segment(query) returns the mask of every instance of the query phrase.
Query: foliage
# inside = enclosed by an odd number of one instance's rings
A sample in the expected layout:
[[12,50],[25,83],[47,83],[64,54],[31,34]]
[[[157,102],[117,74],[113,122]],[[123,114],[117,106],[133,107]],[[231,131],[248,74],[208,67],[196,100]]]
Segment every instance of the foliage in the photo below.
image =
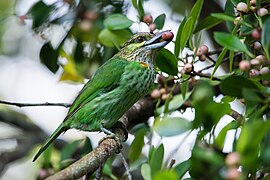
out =
[[[203,17],[201,12],[204,12],[204,0],[197,0],[179,25],[174,43],[174,52],[162,48],[156,59],[157,69],[160,75],[156,89],[160,95],[151,97],[156,106],[153,126],[137,125],[131,131],[135,137],[129,148],[127,156],[132,171],[139,171],[141,176],[145,179],[182,179],[186,173],[193,179],[255,179],[256,176],[265,177],[269,174],[270,164],[270,145],[269,141],[270,133],[269,109],[270,97],[270,72],[269,68],[270,56],[270,13],[262,14],[258,11],[262,9],[269,10],[269,1],[258,0],[255,4],[250,1],[227,0],[223,12],[213,13]],[[52,44],[53,40],[48,38],[40,50],[40,60],[47,68],[55,74],[62,66],[63,72],[60,79],[79,82],[83,81],[84,77],[90,77],[94,71],[89,70],[95,63],[102,64],[117,52],[121,45],[132,36],[133,32],[129,29],[135,22],[126,17],[123,1],[63,1],[48,5],[44,1],[39,1],[30,8],[27,14],[33,19],[32,28],[34,32],[41,33],[53,27],[63,27],[67,25],[63,38],[58,39],[58,43]],[[157,133],[160,137],[171,137],[190,133],[197,132],[190,156],[186,161],[176,163],[171,159],[172,164],[168,166],[164,157],[167,147],[161,143],[156,147],[146,145],[145,141],[151,139],[153,133]],[[69,144],[62,150],[58,164],[53,166],[58,170],[64,167],[74,160],[73,157],[77,146],[85,154],[92,149],[90,141],[86,139],[83,145],[80,140]],[[213,39],[213,44],[218,45],[216,50],[209,51],[201,43],[202,32],[214,30]],[[129,3],[136,9],[138,20],[142,22],[146,13],[143,0],[133,0]],[[150,26],[153,22],[156,26],[156,31],[170,29],[170,27],[164,27],[167,18],[163,12],[150,23],[145,23]],[[113,159],[105,163],[103,175],[114,179],[126,175],[120,175],[113,171]],[[234,131],[235,135],[230,142],[232,146],[231,153],[225,152],[224,149],[227,133]],[[174,114],[185,112],[186,109],[192,109],[195,115],[191,121]],[[220,132],[216,132],[216,127],[223,123],[223,118],[230,116],[232,120],[224,125]],[[228,73],[219,77],[216,72],[218,68],[228,66]],[[69,9],[56,17],[60,2]],[[243,11],[236,10],[240,2],[247,2],[247,10]],[[244,109],[239,113],[235,110],[232,102],[240,104]],[[205,63],[205,68],[199,70],[195,67],[200,63]],[[225,33],[214,28],[219,25],[223,25]],[[143,155],[142,150],[148,146],[148,155]],[[229,157],[233,153],[237,154],[233,162]],[[185,50],[190,50],[191,54],[184,54]],[[68,50],[67,43],[71,46],[72,51]],[[66,61],[60,61],[62,57]],[[235,172],[233,177],[231,171]],[[206,61],[212,64],[207,65]]]

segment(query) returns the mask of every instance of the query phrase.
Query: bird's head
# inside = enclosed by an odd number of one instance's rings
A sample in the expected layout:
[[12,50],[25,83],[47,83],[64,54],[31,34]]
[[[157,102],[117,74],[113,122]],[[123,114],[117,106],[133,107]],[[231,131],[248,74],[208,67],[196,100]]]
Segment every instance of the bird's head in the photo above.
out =
[[173,33],[168,30],[169,31],[165,31],[154,34],[153,33],[143,32],[136,34],[129,39],[131,40],[128,40],[117,54],[119,57],[132,61],[152,62],[157,51],[165,46],[171,41],[173,37]]

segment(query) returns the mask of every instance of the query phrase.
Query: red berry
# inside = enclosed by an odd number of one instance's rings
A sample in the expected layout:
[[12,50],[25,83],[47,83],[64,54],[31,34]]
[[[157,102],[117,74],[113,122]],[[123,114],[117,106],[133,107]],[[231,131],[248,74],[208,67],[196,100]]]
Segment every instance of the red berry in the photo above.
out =
[[153,32],[155,29],[156,31],[156,24],[155,23],[151,23],[149,26],[150,31]]
[[268,67],[264,67],[262,68],[261,68],[259,72],[261,73],[259,74],[269,74],[270,73],[270,69]]
[[255,42],[254,43],[254,49],[256,50],[260,50],[262,47],[261,43],[257,41]]
[[260,74],[260,72],[259,71],[255,69],[251,69],[249,73],[250,77],[253,77],[261,75]]
[[148,23],[146,24],[151,24],[153,22],[153,18],[150,14],[146,14],[143,18],[143,22]]
[[242,60],[239,64],[239,66],[240,70],[245,71],[249,70],[251,66],[250,61],[246,60]]
[[151,93],[151,97],[155,99],[159,98],[161,95],[159,90],[158,89],[154,89]]
[[258,16],[262,17],[263,16],[267,14],[268,14],[268,10],[265,8],[261,8],[257,10],[257,12]]
[[172,32],[168,31],[164,32],[162,35],[162,39],[166,41],[169,41],[173,39],[174,35]]
[[261,37],[261,33],[258,29],[254,29],[251,34],[252,38],[257,39],[255,40],[259,40]]
[[188,74],[188,73],[192,72],[194,68],[192,64],[191,63],[187,63],[186,65],[185,63],[184,69],[183,67],[184,72]]
[[202,62],[206,60],[206,56],[203,54],[199,56],[199,60],[202,61]]
[[236,152],[231,152],[233,153],[228,154],[225,159],[225,162],[227,166],[237,166],[239,164],[240,158],[240,154]]

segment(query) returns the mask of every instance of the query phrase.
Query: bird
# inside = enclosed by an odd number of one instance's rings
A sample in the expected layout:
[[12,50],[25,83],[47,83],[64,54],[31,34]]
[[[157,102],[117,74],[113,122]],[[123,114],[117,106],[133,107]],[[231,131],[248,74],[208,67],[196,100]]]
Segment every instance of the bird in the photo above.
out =
[[131,37],[115,55],[99,67],[91,79],[83,87],[71,105],[66,116],[63,121],[51,135],[33,158],[33,162],[38,158],[59,135],[73,128],[84,131],[95,131],[110,132],[108,129],[112,127],[139,99],[148,94],[153,87],[156,73],[154,62],[157,52],[168,44],[173,39],[173,34],[170,30],[159,32],[158,33],[142,32],[136,34]]

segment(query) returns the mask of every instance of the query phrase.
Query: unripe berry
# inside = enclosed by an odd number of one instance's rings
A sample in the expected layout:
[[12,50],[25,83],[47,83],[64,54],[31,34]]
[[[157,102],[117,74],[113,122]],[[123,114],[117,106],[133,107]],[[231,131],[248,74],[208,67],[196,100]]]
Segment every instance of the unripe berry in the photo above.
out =
[[170,94],[163,94],[161,97],[162,100],[164,101],[169,98],[170,98]]
[[258,40],[261,38],[261,33],[258,29],[254,29],[251,34],[252,38]]
[[186,74],[187,72],[187,74],[193,71],[194,67],[191,63],[186,63],[188,64],[185,64],[183,69]]
[[162,39],[166,41],[169,41],[173,39],[174,35],[172,32],[168,31],[166,33],[165,31],[162,35]]
[[250,69],[251,65],[249,61],[247,60],[242,60],[239,64],[239,66],[240,70],[244,71],[248,71]]
[[155,99],[159,98],[161,95],[159,90],[158,89],[154,89],[151,93],[151,97]]
[[251,59],[250,61],[251,65],[255,66],[260,64],[260,61],[259,60],[255,58],[256,59]]
[[199,47],[197,52],[196,53],[197,56],[200,56],[208,53],[209,49],[208,46],[204,45],[203,45]]
[[237,168],[229,168],[227,171],[226,175],[226,179],[229,180],[238,180],[240,177],[240,173]]
[[259,71],[255,69],[251,69],[249,73],[249,74],[251,78],[254,77],[261,75],[260,74],[260,72]]
[[237,11],[242,12],[247,12],[248,11],[248,7],[246,3],[242,2],[238,3],[236,7]]
[[256,0],[250,0],[250,4],[252,5],[256,5]]
[[203,54],[199,56],[199,60],[202,61],[202,62],[206,60],[206,56]]
[[97,12],[96,12],[92,10],[88,10],[84,12],[84,17],[89,20],[96,20],[98,16]]
[[236,17],[234,20],[234,25],[237,25],[239,22],[240,21],[243,19],[239,16],[240,17]]
[[165,88],[161,88],[159,91],[161,95],[162,95],[166,93],[166,89]]
[[268,10],[265,8],[261,8],[257,10],[257,12],[258,16],[262,17],[263,16],[267,14],[268,14]]
[[82,20],[79,25],[79,28],[83,31],[89,31],[92,27],[92,22],[88,20]]
[[262,47],[261,43],[257,41],[255,42],[254,43],[254,49],[256,50],[260,50]]
[[234,166],[238,166],[239,164],[240,158],[240,154],[237,152],[233,152],[229,154],[228,154],[225,159],[225,161],[226,165],[230,167]]
[[153,21],[153,17],[149,14],[145,14],[143,18],[143,22],[148,23],[146,24],[151,24]]
[[259,72],[261,73],[259,74],[269,74],[270,72],[269,68],[268,67],[264,67],[262,68],[261,68]]
[[261,62],[265,61],[266,59],[264,55],[260,55],[256,56],[256,58],[257,59]]
[[152,31],[156,30],[156,24],[155,23],[151,23],[149,26],[150,32],[154,32]]

